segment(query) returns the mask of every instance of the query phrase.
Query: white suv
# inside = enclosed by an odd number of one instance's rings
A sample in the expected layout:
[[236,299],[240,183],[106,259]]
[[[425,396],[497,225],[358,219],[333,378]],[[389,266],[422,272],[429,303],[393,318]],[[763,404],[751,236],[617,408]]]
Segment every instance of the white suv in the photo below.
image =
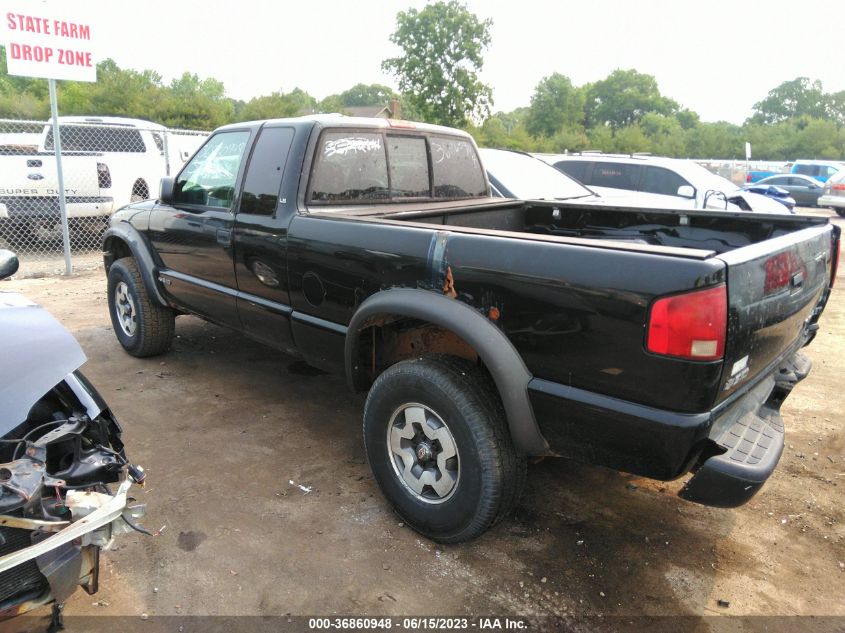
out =
[[615,155],[596,153],[583,153],[574,155],[556,154],[537,154],[536,156],[603,195],[616,193],[620,191],[633,192],[642,199],[642,204],[663,207],[670,205],[676,208],[713,209],[733,211],[753,211],[782,214],[790,212],[785,206],[765,196],[745,191],[726,179],[714,174],[694,161],[644,155]]

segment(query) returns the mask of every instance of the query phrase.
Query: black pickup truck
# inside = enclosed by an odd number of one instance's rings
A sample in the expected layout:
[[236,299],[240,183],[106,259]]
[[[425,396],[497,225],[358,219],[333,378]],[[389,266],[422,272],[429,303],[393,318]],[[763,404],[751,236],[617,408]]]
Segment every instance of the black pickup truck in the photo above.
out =
[[169,349],[176,315],[190,313],[236,330],[323,369],[345,373],[350,389],[368,392],[364,415],[364,444],[376,481],[402,518],[421,533],[447,543],[476,537],[507,512],[521,492],[527,456],[564,456],[666,481],[694,472],[680,494],[687,500],[726,508],[742,504],[758,491],[777,465],[785,438],[779,406],[811,366],[799,350],[812,339],[835,277],[840,231],[825,218],[704,211],[676,211],[602,207],[571,201],[494,200],[472,138],[459,131],[427,125],[336,116],[275,120],[231,125],[218,129],[175,178],[162,179],[159,199],[133,204],[115,213],[103,242],[110,311],[117,339],[130,354],[149,357]]

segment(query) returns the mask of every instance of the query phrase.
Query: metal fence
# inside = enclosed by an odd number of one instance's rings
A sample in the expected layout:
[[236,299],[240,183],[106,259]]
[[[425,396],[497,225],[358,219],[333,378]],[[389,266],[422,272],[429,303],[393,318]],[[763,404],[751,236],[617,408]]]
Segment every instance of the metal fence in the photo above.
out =
[[[209,132],[170,129],[145,121],[106,117],[61,117],[59,121],[61,156],[71,253],[82,260],[91,261],[84,255],[99,253],[101,237],[113,212],[129,203],[155,197],[161,177],[175,174],[202,143]],[[49,269],[64,258],[59,197],[58,173],[52,126],[48,121],[0,120],[0,247],[16,251],[23,267]]]

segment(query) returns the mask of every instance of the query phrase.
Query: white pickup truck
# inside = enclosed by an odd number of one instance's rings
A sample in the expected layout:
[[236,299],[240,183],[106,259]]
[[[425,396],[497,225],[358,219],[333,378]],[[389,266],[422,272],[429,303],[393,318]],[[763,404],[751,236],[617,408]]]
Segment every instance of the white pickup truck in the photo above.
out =
[[[175,133],[160,125],[144,120],[115,117],[93,117],[70,116],[59,118],[67,211],[70,219],[102,217],[106,222],[113,211],[129,203],[149,198],[161,178],[180,168],[204,139],[204,135],[190,135]],[[23,141],[16,145],[6,137],[0,151],[0,237],[25,234],[38,238],[54,237],[59,229],[59,192],[52,124],[45,123],[36,147],[27,151],[24,137],[31,143],[32,135],[21,135]]]

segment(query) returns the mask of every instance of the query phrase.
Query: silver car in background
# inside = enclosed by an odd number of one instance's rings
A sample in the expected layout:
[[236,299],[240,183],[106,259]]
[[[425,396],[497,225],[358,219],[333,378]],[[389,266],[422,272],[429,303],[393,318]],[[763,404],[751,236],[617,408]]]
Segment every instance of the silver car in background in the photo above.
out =
[[841,171],[826,181],[824,185],[822,194],[818,199],[817,206],[833,208],[840,217],[845,217],[845,171]]

